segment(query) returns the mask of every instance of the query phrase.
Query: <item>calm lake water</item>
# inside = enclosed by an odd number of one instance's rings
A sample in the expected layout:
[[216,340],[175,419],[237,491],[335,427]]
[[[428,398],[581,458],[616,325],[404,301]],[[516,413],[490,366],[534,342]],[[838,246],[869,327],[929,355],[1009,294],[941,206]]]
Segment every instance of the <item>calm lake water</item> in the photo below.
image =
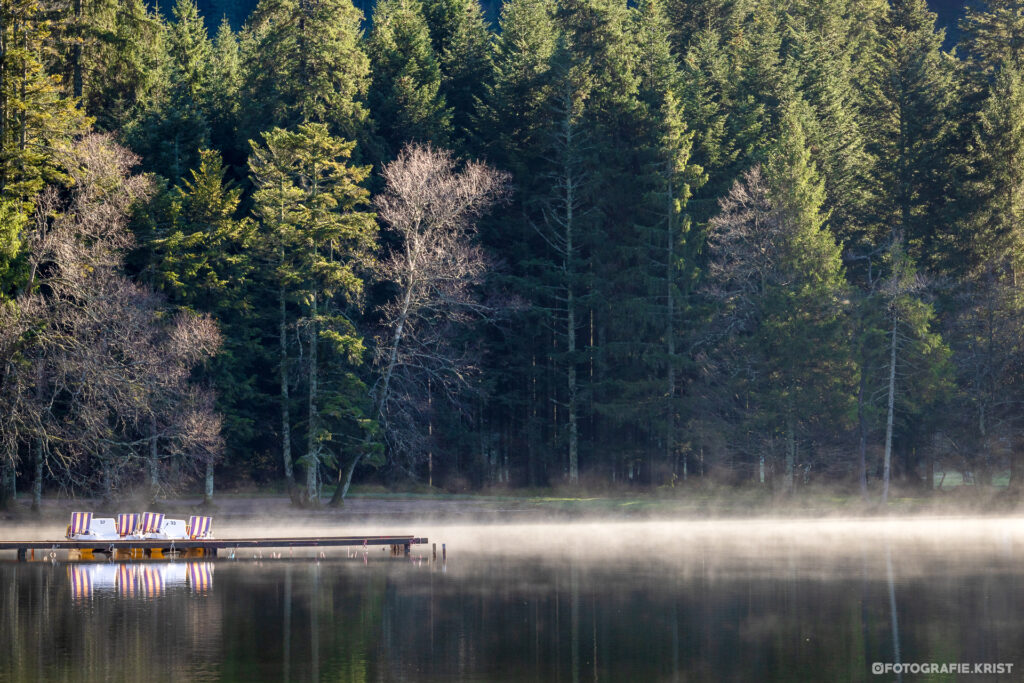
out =
[[[11,554],[0,554],[0,680],[453,681],[889,681],[897,674],[872,675],[872,663],[1013,663],[1014,671],[1006,676],[902,675],[903,680],[1023,680],[1024,672],[1024,520],[935,520],[911,522],[759,521],[469,526],[408,525],[402,528],[439,542],[436,563],[428,547],[416,546],[410,559],[379,551],[253,557],[252,551],[204,562],[71,563],[62,558],[17,564]],[[307,528],[302,533],[359,533],[351,527]],[[441,562],[441,542],[448,546],[447,562]]]

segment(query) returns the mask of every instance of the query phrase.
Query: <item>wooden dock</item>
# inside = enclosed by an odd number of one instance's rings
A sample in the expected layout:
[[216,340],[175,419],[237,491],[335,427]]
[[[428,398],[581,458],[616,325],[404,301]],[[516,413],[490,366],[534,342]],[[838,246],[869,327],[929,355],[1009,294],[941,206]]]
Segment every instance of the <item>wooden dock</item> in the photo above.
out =
[[198,539],[128,539],[83,541],[79,540],[27,541],[0,541],[0,550],[15,550],[19,560],[25,560],[30,550],[56,551],[61,550],[88,550],[113,553],[118,550],[141,550],[145,551],[160,550],[167,551],[200,549],[210,556],[217,556],[217,551],[229,549],[270,548],[349,547],[388,546],[403,548],[405,554],[409,554],[411,546],[428,543],[428,538],[400,535],[394,536],[294,537],[280,538]]

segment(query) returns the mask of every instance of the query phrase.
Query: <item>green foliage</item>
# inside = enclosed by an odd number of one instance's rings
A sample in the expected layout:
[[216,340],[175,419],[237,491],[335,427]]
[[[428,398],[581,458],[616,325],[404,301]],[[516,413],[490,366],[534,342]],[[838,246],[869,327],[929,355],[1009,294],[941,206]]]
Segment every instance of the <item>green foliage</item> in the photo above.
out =
[[[370,406],[366,386],[357,372],[366,355],[365,344],[351,317],[362,304],[364,289],[363,278],[373,259],[377,230],[373,214],[365,209],[370,193],[361,185],[369,174],[370,168],[348,165],[355,144],[331,136],[325,123],[302,124],[293,131],[277,128],[264,134],[264,145],[251,142],[254,151],[249,163],[255,191],[254,205],[273,270],[269,279],[277,285],[282,300],[280,328],[293,326],[305,348],[306,366],[301,369],[307,386],[309,415],[305,428],[309,447],[299,463],[307,467],[307,499],[311,502],[316,494],[316,472],[321,461],[338,467],[343,449],[360,448],[370,424]],[[285,306],[286,301],[293,303],[291,312]]]
[[441,91],[445,98],[445,103],[452,109],[452,129],[457,140],[463,140],[474,132],[474,121],[479,99],[483,96],[487,84],[492,81],[491,37],[480,4],[475,0],[425,0],[424,5],[424,15],[429,28],[433,50],[437,56],[441,73]]
[[156,84],[135,119],[125,126],[124,137],[131,147],[143,156],[146,168],[176,183],[199,164],[200,150],[209,146],[209,125],[207,116],[211,78],[212,47],[193,0],[178,0],[174,12],[174,22],[163,27],[162,34],[152,50],[162,49],[164,54],[158,61],[164,66],[159,70],[163,80]]
[[363,135],[368,113],[363,101],[369,84],[369,63],[360,41],[362,13],[353,6],[351,0],[327,0],[311,3],[294,0],[261,0],[240,37],[241,80],[240,93],[241,115],[240,132],[243,142],[272,127],[291,127],[306,121],[326,124],[332,134],[354,139]]
[[28,219],[18,202],[7,200],[0,202],[0,305],[12,298],[23,284],[27,274],[27,265],[22,232],[28,224]]
[[964,47],[977,69],[990,74],[1002,64],[1009,64],[1019,68],[1024,66],[1024,7],[1016,0],[986,0],[968,8],[961,28],[965,34]]
[[46,74],[43,64],[51,25],[41,7],[35,0],[1,0],[0,5],[0,41],[3,53],[0,59],[0,200],[26,201],[25,210],[31,209],[28,201],[48,183],[61,180],[60,165],[56,158],[58,150],[85,127],[86,121],[72,101],[64,97],[60,78]]
[[[368,278],[378,250],[386,261],[395,243],[379,239],[367,189],[381,184],[361,162],[389,160],[409,140],[450,148],[455,159],[479,156],[515,177],[510,202],[480,221],[479,235],[493,267],[473,295],[510,304],[513,322],[481,329],[451,346],[481,352],[479,392],[409,409],[431,419],[431,476],[541,484],[584,475],[657,484],[702,471],[728,477],[765,477],[847,476],[860,439],[850,436],[855,416],[869,462],[888,409],[888,369],[895,367],[892,445],[909,476],[920,457],[953,458],[947,443],[974,443],[994,468],[1007,457],[996,444],[1018,442],[1020,390],[1021,269],[1024,265],[1024,13],[1018,1],[988,0],[967,10],[962,43],[952,50],[924,0],[510,0],[501,6],[499,31],[487,25],[494,8],[474,0],[262,1],[237,34],[225,20],[212,35],[194,0],[180,0],[163,16],[140,0],[85,0],[42,8],[33,0],[0,0],[0,300],[22,296],[31,264],[49,268],[40,227],[58,219],[48,208],[72,190],[64,159],[68,143],[87,128],[86,115],[133,149],[140,169],[153,173],[150,199],[138,204],[128,272],[163,292],[174,307],[215,316],[224,339],[220,353],[194,372],[216,389],[231,476],[267,477],[300,441],[311,501],[324,467],[345,472],[351,462],[388,462],[368,397],[376,378],[368,358],[382,349],[373,332],[393,298],[391,285]],[[970,420],[956,415],[956,403],[971,406]]]
[[377,4],[373,17],[373,29],[366,43],[372,67],[373,81],[369,96],[369,103],[375,119],[377,133],[381,140],[378,158],[391,159],[405,142],[428,141],[444,146],[452,133],[452,113],[441,90],[442,78],[440,62],[419,0],[385,0]]

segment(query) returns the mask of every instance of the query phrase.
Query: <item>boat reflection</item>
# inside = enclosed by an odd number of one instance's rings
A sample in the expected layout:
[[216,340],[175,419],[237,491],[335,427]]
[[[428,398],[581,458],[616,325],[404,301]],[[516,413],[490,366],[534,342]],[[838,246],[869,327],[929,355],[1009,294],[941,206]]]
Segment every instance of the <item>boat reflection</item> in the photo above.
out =
[[162,596],[169,588],[186,587],[195,595],[212,591],[213,584],[214,562],[171,562],[167,563],[74,563],[66,565],[72,600],[77,601],[89,600],[95,593],[109,592],[123,598],[156,598]]

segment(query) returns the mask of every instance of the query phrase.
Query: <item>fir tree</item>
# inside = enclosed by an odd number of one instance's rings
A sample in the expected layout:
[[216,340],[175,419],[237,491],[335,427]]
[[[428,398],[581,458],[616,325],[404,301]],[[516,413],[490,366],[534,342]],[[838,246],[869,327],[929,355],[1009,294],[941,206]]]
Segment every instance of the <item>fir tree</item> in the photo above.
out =
[[452,108],[452,133],[461,141],[473,136],[477,109],[486,87],[493,77],[492,50],[491,34],[489,30],[480,5],[476,0],[428,0],[424,4],[424,13],[430,29],[433,48],[438,57],[442,78],[441,90],[447,104]]
[[25,208],[29,208],[28,201],[48,183],[62,178],[55,151],[84,129],[86,122],[72,100],[65,97],[60,79],[45,72],[43,59],[50,28],[42,9],[35,0],[1,0],[0,5],[0,130],[0,200],[26,201]]
[[243,142],[274,126],[289,127],[305,121],[327,124],[332,134],[354,139],[363,136],[368,114],[364,102],[370,77],[369,64],[360,41],[362,13],[353,6],[351,0],[328,0],[312,3],[295,0],[262,0],[255,9],[241,37],[241,134]]
[[[365,346],[345,310],[359,304],[363,294],[363,272],[369,263],[376,233],[373,214],[362,209],[369,201],[369,192],[359,184],[369,175],[369,167],[350,166],[347,162],[356,144],[331,137],[325,124],[303,124],[294,132],[277,129],[264,134],[265,147],[252,143],[255,151],[249,165],[257,191],[253,201],[269,242],[276,252],[275,277],[278,285],[283,454],[287,478],[291,473],[290,444],[288,330],[293,323],[305,346],[303,373],[307,390],[306,453],[299,461],[306,471],[306,487],[300,498],[305,504],[316,504],[319,497],[319,468],[330,445],[332,431],[319,412],[325,392],[333,412],[344,420],[363,413],[357,406],[365,395],[352,372],[345,373],[350,380],[320,389],[323,370],[320,354],[321,346],[350,369],[361,364]],[[289,302],[296,305],[298,320],[289,316]]]
[[441,89],[442,78],[438,56],[434,50],[420,0],[385,0],[377,5],[373,15],[373,29],[368,39],[367,50],[372,64],[373,78],[369,100],[376,124],[376,132],[381,139],[379,158],[391,158],[404,143],[412,141],[431,142],[440,146],[446,145],[452,132],[452,115]]

